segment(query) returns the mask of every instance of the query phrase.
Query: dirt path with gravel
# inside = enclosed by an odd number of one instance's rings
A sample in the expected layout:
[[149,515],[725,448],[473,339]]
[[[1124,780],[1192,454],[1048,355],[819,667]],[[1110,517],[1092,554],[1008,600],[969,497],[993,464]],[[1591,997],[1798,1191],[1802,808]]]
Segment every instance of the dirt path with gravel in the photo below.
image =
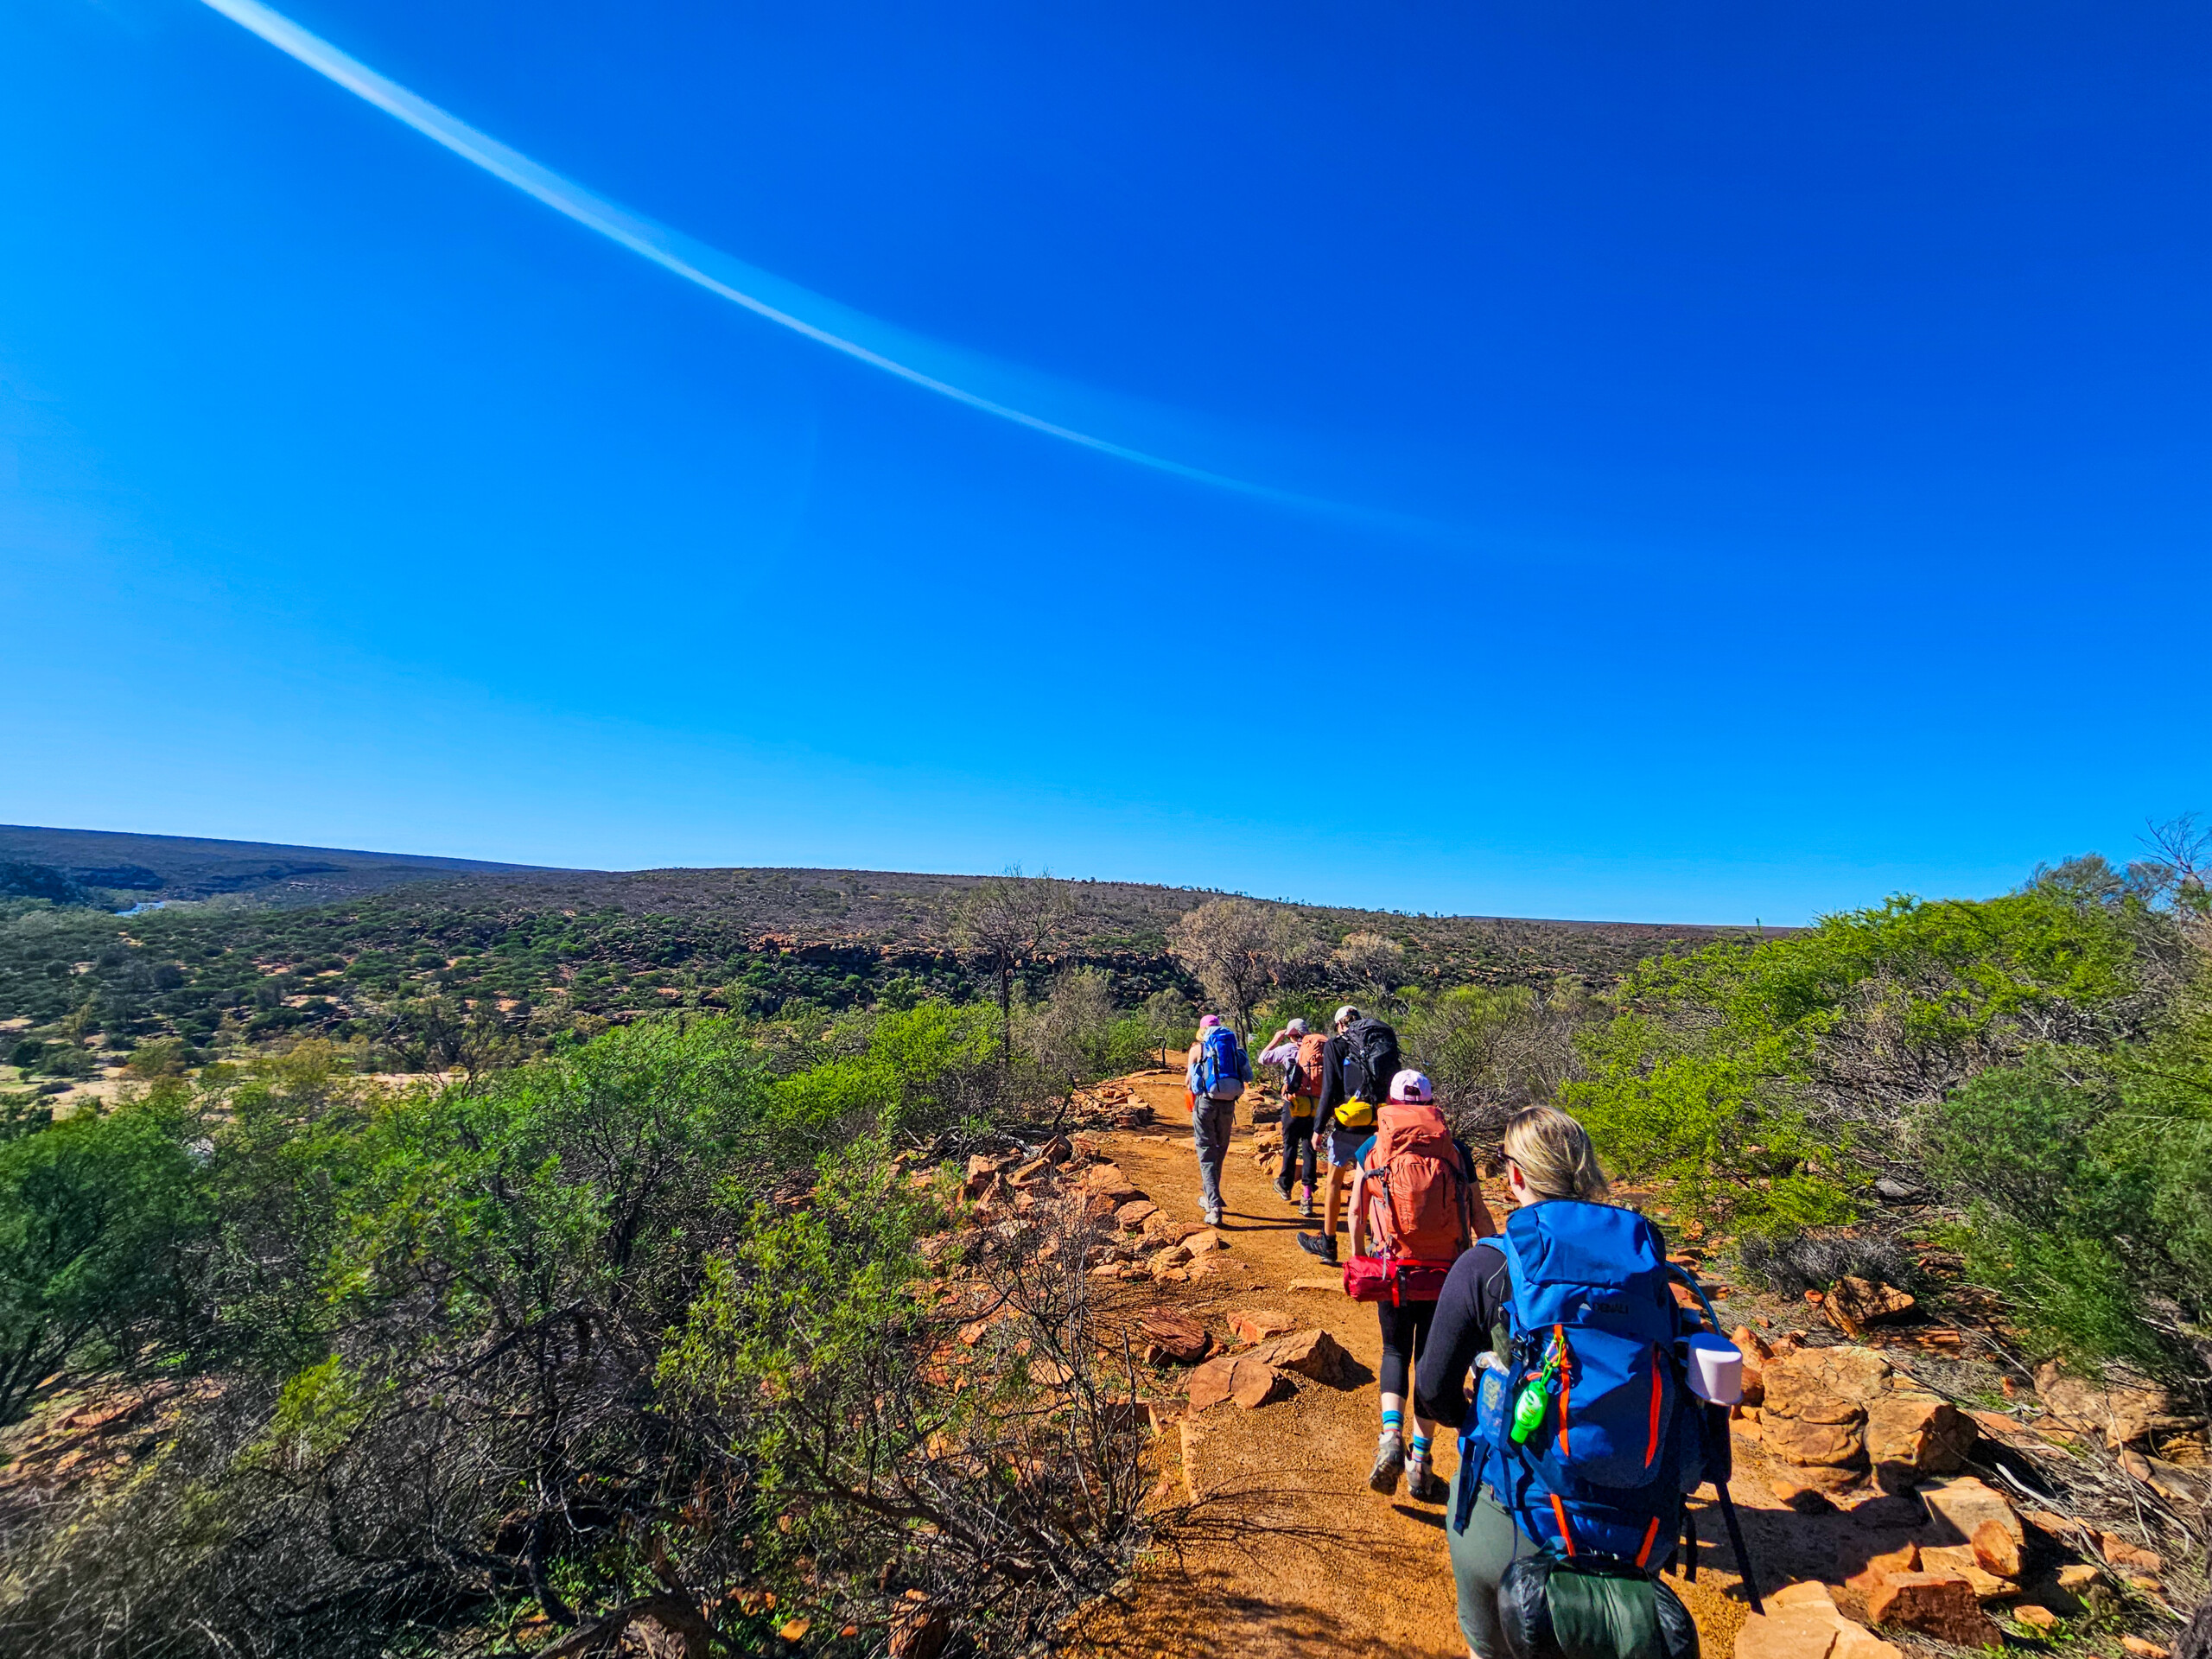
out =
[[[1177,1502],[1195,1498],[1198,1510],[1140,1570],[1132,1608],[1095,1617],[1075,1652],[1179,1659],[1185,1656],[1403,1655],[1403,1659],[1459,1659],[1467,1652],[1459,1630],[1441,1508],[1376,1495],[1366,1484],[1379,1427],[1380,1332],[1375,1309],[1344,1298],[1336,1275],[1296,1247],[1297,1212],[1274,1192],[1271,1172],[1255,1165],[1249,1110],[1243,1109],[1224,1174],[1226,1256],[1198,1281],[1165,1287],[1166,1300],[1222,1333],[1230,1313],[1268,1309],[1327,1332],[1360,1362],[1360,1381],[1348,1390],[1304,1383],[1294,1397],[1249,1411],[1228,1402],[1161,1425],[1163,1490]],[[1179,1078],[1155,1074],[1125,1080],[1155,1114],[1158,1128],[1102,1135],[1104,1149],[1140,1190],[1175,1219],[1198,1219],[1198,1183]],[[1721,1592],[1734,1581],[1707,1545],[1697,1585],[1675,1584],[1700,1621],[1708,1659],[1729,1656],[1745,1610]],[[1738,1503],[1775,1510],[1773,1497],[1738,1478]],[[1156,1401],[1164,1421],[1183,1412],[1182,1400],[1165,1394]],[[1438,1450],[1440,1473],[1450,1476],[1457,1459],[1448,1439]]]

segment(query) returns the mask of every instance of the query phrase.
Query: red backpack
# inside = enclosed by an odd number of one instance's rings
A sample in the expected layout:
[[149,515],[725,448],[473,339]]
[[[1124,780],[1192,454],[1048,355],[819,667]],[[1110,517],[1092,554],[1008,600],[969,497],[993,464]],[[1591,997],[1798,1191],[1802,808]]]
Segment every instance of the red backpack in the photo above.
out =
[[1374,1254],[1345,1263],[1345,1291],[1359,1300],[1431,1301],[1438,1296],[1452,1263],[1478,1236],[1494,1231],[1493,1223],[1440,1110],[1433,1104],[1391,1103],[1379,1108],[1375,1143],[1363,1165],[1368,1229]]
[[1309,1033],[1300,1039],[1296,1062],[1301,1074],[1298,1093],[1307,1097],[1318,1098],[1321,1091],[1326,1037],[1319,1033]]

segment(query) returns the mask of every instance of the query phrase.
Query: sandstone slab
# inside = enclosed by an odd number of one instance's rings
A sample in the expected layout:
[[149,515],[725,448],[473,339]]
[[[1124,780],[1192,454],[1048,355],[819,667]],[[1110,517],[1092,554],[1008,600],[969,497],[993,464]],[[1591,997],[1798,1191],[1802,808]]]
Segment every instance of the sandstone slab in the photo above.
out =
[[1845,1580],[1847,1586],[1866,1595],[1891,1575],[1919,1571],[1920,1559],[1918,1546],[1909,1541],[1899,1548],[1874,1554],[1869,1558],[1865,1566]]
[[1869,1348],[1845,1345],[1824,1349],[1804,1349],[1778,1356],[1762,1368],[1765,1397],[1763,1403],[1767,1411],[1819,1424],[1837,1425],[1863,1421],[1868,1405],[1885,1393],[1891,1370],[1886,1359]]
[[1802,1465],[1843,1465],[1859,1463],[1865,1452],[1861,1426],[1857,1422],[1832,1423],[1808,1421],[1797,1416],[1777,1414],[1770,1406],[1764,1412],[1760,1424],[1761,1438],[1767,1449],[1787,1462]]
[[1983,1603],[2007,1600],[2019,1592],[2019,1585],[2011,1577],[1992,1573],[1982,1565],[1971,1545],[1929,1546],[1922,1550],[1922,1570],[1928,1573],[1963,1578],[1974,1589],[1977,1600]]
[[1164,1280],[1169,1274],[1178,1272],[1188,1264],[1191,1259],[1188,1250],[1182,1244],[1163,1247],[1152,1256],[1148,1270],[1155,1279]]
[[1166,1357],[1180,1363],[1194,1363],[1205,1357],[1211,1344],[1211,1336],[1200,1324],[1187,1316],[1167,1310],[1155,1310],[1141,1316],[1137,1322],[1137,1332]]
[[1877,1625],[1891,1624],[1931,1636],[1961,1647],[1974,1648],[1997,1645],[2002,1638],[1997,1626],[1983,1611],[1972,1586],[1963,1578],[1922,1573],[1891,1575],[1867,1597],[1868,1618]]
[[2053,1361],[2036,1372],[2036,1391],[2044,1404],[2062,1421],[2052,1426],[2099,1433],[2108,1446],[2116,1447],[2143,1440],[2155,1429],[2183,1427],[2187,1420],[2175,1416],[2170,1395],[2157,1384],[2114,1367],[2095,1382],[2069,1376]]
[[1736,1659],[1902,1659],[1897,1649],[1840,1613],[1824,1584],[1809,1582],[1785,1586],[1765,1599],[1766,1613],[1748,1616],[1738,1631],[1735,1646]]
[[1931,1518],[1921,1538],[1923,1545],[1969,1544],[1986,1522],[1996,1522],[2016,1543],[2024,1543],[2024,1527],[2012,1504],[2000,1493],[1974,1477],[1959,1477],[1925,1484],[1919,1492]]
[[1253,1357],[1279,1370],[1338,1388],[1351,1387],[1356,1364],[1350,1353],[1325,1330],[1313,1328],[1275,1338],[1253,1350]]
[[1909,1314],[1916,1305],[1913,1296],[1886,1284],[1847,1275],[1831,1290],[1827,1306],[1863,1325],[1898,1319]]
[[1916,1390],[1897,1390],[1868,1404],[1863,1440],[1866,1453],[1872,1464],[1909,1478],[1954,1474],[1964,1468],[1977,1435],[1974,1423],[1949,1402],[1932,1394]]
[[1226,1356],[1205,1361],[1191,1374],[1187,1408],[1193,1414],[1205,1410],[1229,1398],[1233,1389],[1235,1360]]
[[2008,1529],[1995,1517],[1983,1521],[1976,1529],[1970,1541],[1971,1550],[1984,1570],[1999,1577],[2018,1580],[2023,1572],[2024,1539]]
[[1295,1387],[1285,1375],[1249,1353],[1242,1356],[1224,1356],[1207,1362],[1192,1373],[1189,1401],[1190,1411],[1196,1413],[1229,1400],[1245,1409],[1253,1409],[1290,1395]]
[[1250,1310],[1233,1313],[1228,1318],[1231,1332],[1241,1340],[1247,1343],[1259,1343],[1287,1334],[1296,1328],[1296,1322],[1288,1315],[1271,1310]]
[[2150,1573],[2157,1573],[2163,1569],[2163,1559],[2156,1553],[2135,1545],[2117,1535],[2101,1531],[2098,1535],[2099,1548],[2107,1563],[2115,1567],[2130,1568]]

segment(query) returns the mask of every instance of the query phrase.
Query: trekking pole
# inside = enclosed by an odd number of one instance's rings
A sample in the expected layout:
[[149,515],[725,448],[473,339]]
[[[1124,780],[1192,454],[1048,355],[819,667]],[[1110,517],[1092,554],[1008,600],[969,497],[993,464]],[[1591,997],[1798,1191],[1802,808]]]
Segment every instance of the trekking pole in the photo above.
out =
[[1764,1607],[1756,1586],[1753,1565],[1745,1545],[1737,1513],[1726,1484],[1716,1483],[1717,1498],[1732,1551],[1735,1556],[1753,1612],[1764,1616]]

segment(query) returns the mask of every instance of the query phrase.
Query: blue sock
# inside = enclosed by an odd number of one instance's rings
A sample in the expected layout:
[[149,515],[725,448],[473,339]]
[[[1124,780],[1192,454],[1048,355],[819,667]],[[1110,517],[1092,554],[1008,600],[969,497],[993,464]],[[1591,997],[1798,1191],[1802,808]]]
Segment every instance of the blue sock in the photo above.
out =
[[1410,1453],[1414,1458],[1425,1460],[1428,1459],[1431,1448],[1431,1437],[1416,1433],[1412,1439],[1410,1444]]
[[1385,1432],[1402,1429],[1402,1414],[1396,1410],[1384,1410],[1382,1414],[1382,1423]]

